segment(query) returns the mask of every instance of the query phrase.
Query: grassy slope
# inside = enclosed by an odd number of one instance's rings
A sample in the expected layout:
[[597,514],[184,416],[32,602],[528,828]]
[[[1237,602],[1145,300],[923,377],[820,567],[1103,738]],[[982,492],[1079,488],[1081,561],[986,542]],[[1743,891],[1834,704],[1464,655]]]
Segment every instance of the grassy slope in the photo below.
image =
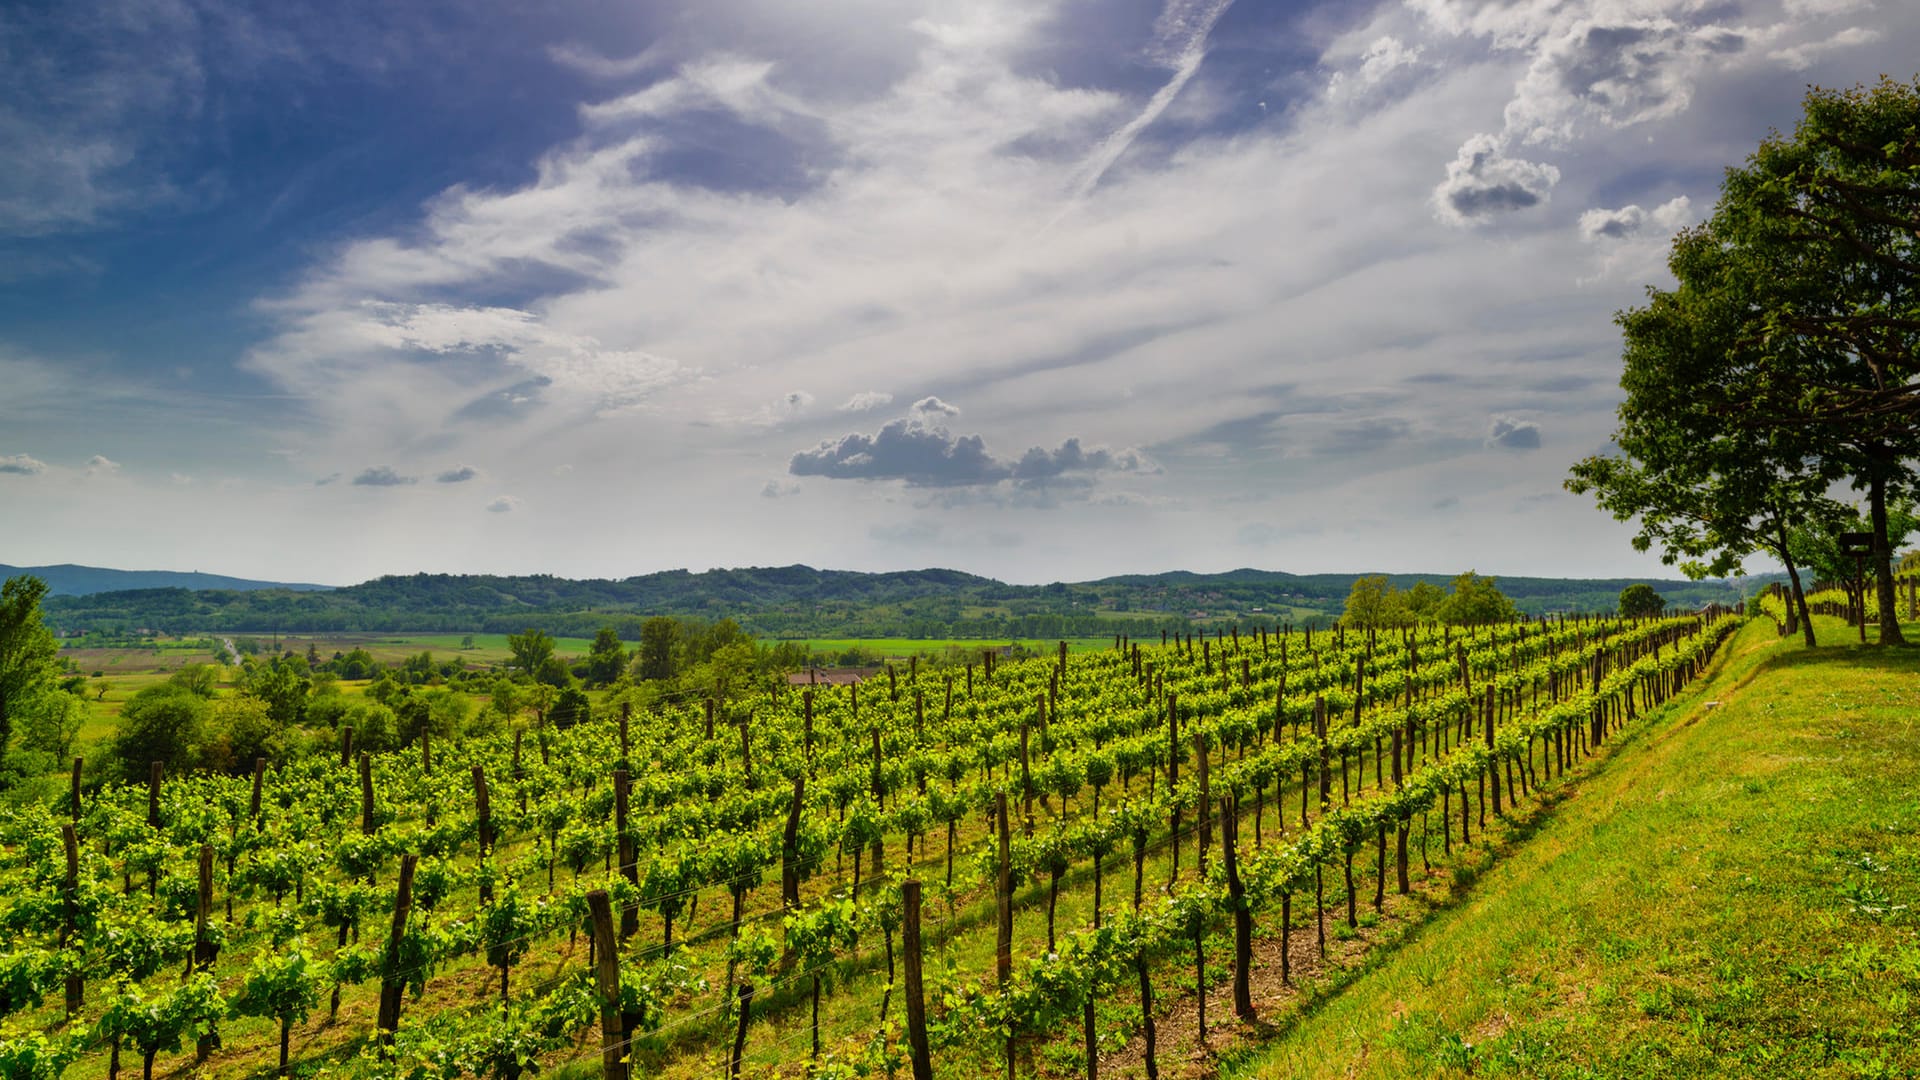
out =
[[[1468,892],[1352,983],[1259,1050],[1223,1070],[1235,1077],[1464,1075],[1581,1076],[1920,1076],[1920,677],[1920,649],[1882,653],[1832,643],[1812,653],[1760,623],[1741,631],[1714,678],[1689,691],[1679,709],[1624,736],[1608,761],[1523,844],[1481,876]],[[1822,619],[1824,641],[1843,642],[1844,627]]]

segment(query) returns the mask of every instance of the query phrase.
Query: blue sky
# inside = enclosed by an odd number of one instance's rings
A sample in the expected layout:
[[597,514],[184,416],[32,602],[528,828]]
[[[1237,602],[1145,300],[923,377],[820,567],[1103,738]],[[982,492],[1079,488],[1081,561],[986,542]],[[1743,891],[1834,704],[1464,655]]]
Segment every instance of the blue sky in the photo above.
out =
[[0,561],[191,569],[335,583],[421,569],[621,576],[669,567],[793,563],[864,569],[949,565],[1027,582],[1163,569],[1417,570],[1606,575],[1654,572],[1616,524],[1558,487],[1570,462],[1604,447],[1618,393],[1614,312],[1660,281],[1667,238],[1711,207],[1721,170],[1796,117],[1803,87],[1912,76],[1920,10],[1891,0],[1401,0],[1375,4],[1239,2],[510,4],[227,3],[15,4],[0,26],[0,463]]

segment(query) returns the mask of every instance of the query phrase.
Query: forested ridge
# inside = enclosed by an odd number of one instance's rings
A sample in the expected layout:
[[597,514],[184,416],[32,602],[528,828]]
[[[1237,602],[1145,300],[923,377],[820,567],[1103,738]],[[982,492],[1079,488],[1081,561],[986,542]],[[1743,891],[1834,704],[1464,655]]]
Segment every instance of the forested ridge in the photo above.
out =
[[[303,630],[349,632],[459,631],[516,632],[533,625],[557,634],[587,636],[604,624],[632,630],[648,615],[732,617],[751,633],[767,636],[1049,637],[1140,633],[1274,613],[1297,622],[1338,615],[1358,574],[1302,574],[1246,569],[1217,574],[1177,572],[1116,577],[1082,583],[1023,586],[947,569],[873,573],[788,567],[666,571],[616,580],[529,576],[424,574],[386,576],[357,585],[328,591],[147,589],[52,597],[45,604],[50,624],[62,631],[149,629],[162,632]],[[1501,588],[1526,614],[1611,610],[1630,579],[1499,578]],[[1765,583],[1661,581],[1654,585],[1677,608],[1736,602]],[[1444,586],[1451,574],[1402,574],[1386,578],[1397,589],[1423,581]]]

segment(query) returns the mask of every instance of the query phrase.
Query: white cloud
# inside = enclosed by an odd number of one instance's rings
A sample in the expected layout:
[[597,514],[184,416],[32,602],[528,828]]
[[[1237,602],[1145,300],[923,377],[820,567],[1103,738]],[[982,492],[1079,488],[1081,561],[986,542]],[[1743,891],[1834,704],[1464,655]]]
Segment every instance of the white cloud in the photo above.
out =
[[1508,156],[1496,135],[1477,134],[1462,144],[1453,162],[1448,164],[1445,179],[1434,189],[1433,200],[1438,219],[1457,226],[1486,222],[1498,214],[1528,209],[1544,203],[1559,180],[1561,171],[1553,165],[1528,161]]
[[516,511],[521,505],[521,500],[514,496],[508,495],[500,495],[488,502],[485,507],[486,511],[493,513],[506,513]]
[[1497,414],[1490,421],[1486,438],[1487,445],[1509,450],[1538,450],[1542,444],[1539,426],[1534,422]]
[[25,454],[0,456],[0,474],[35,475],[45,472],[48,467],[44,462]]
[[1595,208],[1583,212],[1577,226],[1581,237],[1588,242],[1625,239],[1639,233],[1644,226],[1650,225],[1664,237],[1690,222],[1692,218],[1691,202],[1687,196],[1680,195],[1648,211],[1634,204],[1615,209]]
[[1336,70],[1327,82],[1327,97],[1338,100],[1368,97],[1375,90],[1396,82],[1406,73],[1419,67],[1423,49],[1392,35],[1383,35],[1373,40],[1351,69]]
[[110,476],[118,473],[121,467],[120,463],[114,461],[102,455],[95,454],[86,463],[85,470],[88,476]]

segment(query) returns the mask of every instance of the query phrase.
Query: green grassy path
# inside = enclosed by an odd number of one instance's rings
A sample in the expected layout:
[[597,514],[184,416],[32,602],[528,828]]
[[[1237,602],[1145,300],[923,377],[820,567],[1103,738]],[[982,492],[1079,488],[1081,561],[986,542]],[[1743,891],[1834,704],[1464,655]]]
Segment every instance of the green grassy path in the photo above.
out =
[[[1689,690],[1677,710],[1623,735],[1607,762],[1527,840],[1376,966],[1262,1048],[1222,1068],[1231,1077],[1526,1076],[1530,1077],[1785,1076],[1886,1077],[1920,1075],[1920,650],[1866,650],[1835,644],[1810,652],[1761,622],[1739,633],[1715,676]],[[1843,642],[1840,624],[1822,619],[1823,641]]]

